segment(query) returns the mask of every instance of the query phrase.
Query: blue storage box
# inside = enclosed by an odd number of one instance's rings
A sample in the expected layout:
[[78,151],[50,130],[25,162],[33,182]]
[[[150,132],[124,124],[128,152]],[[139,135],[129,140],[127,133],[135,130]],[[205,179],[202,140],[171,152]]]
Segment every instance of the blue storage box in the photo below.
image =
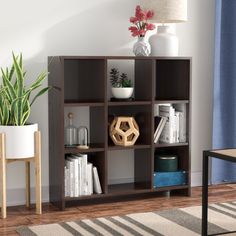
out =
[[187,183],[187,175],[186,171],[177,171],[175,172],[154,172],[154,188],[170,186],[181,185],[186,185]]

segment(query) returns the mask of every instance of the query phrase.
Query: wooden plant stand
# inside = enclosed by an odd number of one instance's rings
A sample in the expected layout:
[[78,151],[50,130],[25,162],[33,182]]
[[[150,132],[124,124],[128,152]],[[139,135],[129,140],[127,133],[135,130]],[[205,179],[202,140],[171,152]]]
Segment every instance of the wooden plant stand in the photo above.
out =
[[2,204],[1,205],[1,214],[2,218],[6,218],[7,214],[6,197],[6,165],[13,162],[19,161],[23,161],[25,162],[26,172],[26,206],[30,208],[30,162],[33,161],[35,166],[35,182],[36,210],[36,214],[42,214],[42,210],[41,183],[41,135],[40,131],[36,131],[35,134],[35,153],[34,157],[17,159],[7,159],[6,157],[5,142],[5,135],[4,133],[0,133],[0,171],[1,187],[0,191]]

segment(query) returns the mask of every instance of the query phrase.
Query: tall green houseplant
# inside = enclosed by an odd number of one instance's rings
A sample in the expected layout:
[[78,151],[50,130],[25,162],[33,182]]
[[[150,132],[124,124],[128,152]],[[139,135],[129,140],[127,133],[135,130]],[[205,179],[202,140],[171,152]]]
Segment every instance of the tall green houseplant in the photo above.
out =
[[[46,87],[42,88],[44,80],[45,80],[49,72],[44,72],[40,73],[36,80],[29,86],[27,87],[25,83],[26,79],[26,71],[24,71],[22,55],[16,56],[12,53],[13,62],[10,68],[6,67],[5,69],[1,68],[2,78],[0,86],[0,125],[9,126],[22,126],[26,124],[30,115],[31,110],[31,106],[33,105],[37,98],[46,93],[51,87]],[[32,92],[36,90],[36,94],[32,97]]]

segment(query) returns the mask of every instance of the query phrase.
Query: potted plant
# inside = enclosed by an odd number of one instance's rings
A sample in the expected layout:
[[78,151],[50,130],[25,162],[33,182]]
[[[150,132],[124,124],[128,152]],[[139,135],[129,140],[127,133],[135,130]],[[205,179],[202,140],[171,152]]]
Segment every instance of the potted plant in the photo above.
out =
[[133,92],[134,89],[132,85],[132,81],[129,79],[128,78],[127,74],[123,73],[122,72],[121,76],[117,68],[112,68],[110,72],[110,80],[112,87],[112,92],[113,96],[117,99],[128,99],[132,96]]
[[[19,56],[15,56],[13,52],[13,63],[11,67],[5,69],[1,68],[2,80],[0,86],[0,133],[5,133],[6,141],[6,159],[16,159],[32,157],[34,156],[34,134],[38,129],[38,124],[29,124],[28,119],[30,115],[31,107],[33,105],[37,98],[44,94],[51,88],[45,87],[41,89],[43,82],[49,73],[47,72],[40,73],[36,80],[30,86],[26,86],[25,79],[26,81],[26,72],[23,67],[22,54]],[[32,92],[39,89],[40,89],[32,98]]]

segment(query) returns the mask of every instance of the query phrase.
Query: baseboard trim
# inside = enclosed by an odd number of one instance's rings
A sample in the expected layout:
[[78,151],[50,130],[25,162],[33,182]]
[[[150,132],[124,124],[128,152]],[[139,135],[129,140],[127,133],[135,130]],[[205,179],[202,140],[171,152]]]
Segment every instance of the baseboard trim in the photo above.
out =
[[[25,195],[25,189],[23,188],[19,188],[15,189],[8,189],[7,192],[7,206],[11,206],[24,205],[26,200]],[[42,189],[42,202],[49,202],[49,190],[48,186],[43,186]],[[31,188],[31,203],[35,203],[35,188]]]
[[198,171],[200,172],[191,172],[191,186],[194,187],[198,186],[202,186],[202,172]]

